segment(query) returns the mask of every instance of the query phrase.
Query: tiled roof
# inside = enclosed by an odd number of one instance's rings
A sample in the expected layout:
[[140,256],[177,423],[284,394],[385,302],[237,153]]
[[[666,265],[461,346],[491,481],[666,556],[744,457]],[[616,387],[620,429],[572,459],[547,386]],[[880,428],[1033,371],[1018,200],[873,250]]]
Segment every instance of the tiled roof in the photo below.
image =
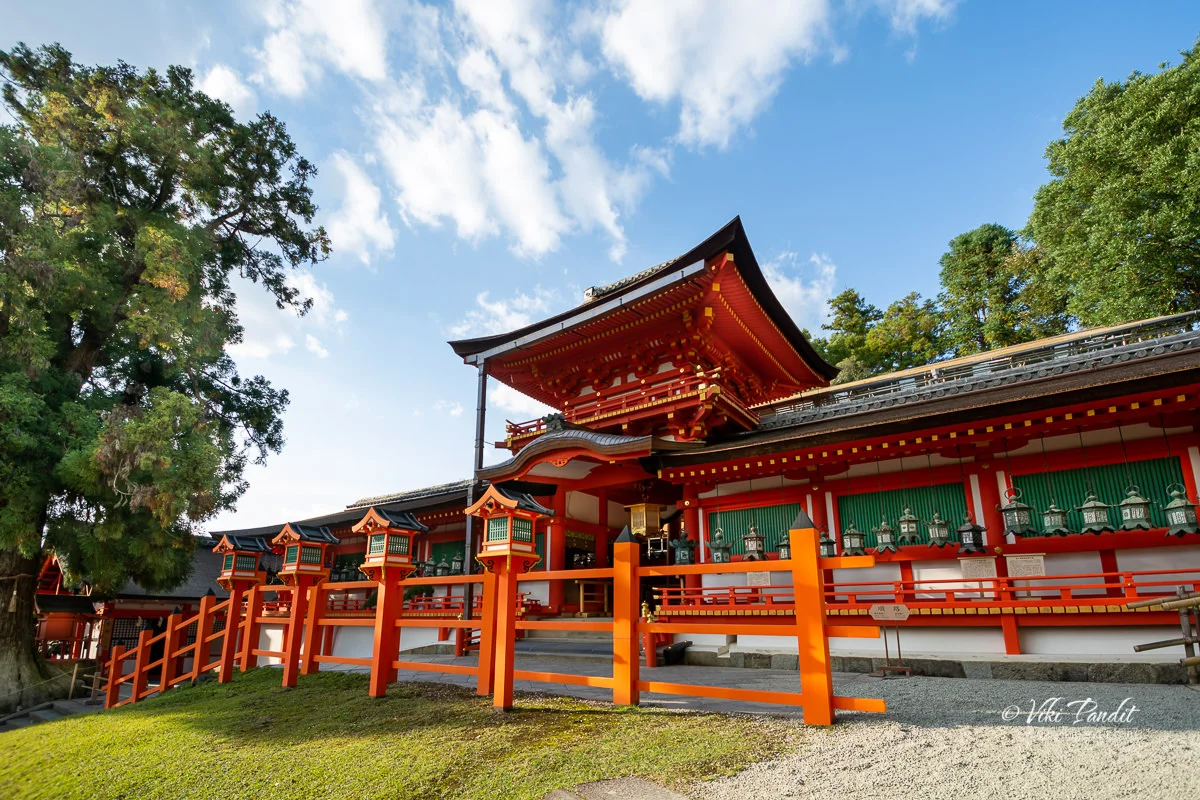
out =
[[621,289],[667,270],[680,262],[682,256],[678,256],[669,260],[643,270],[632,275],[606,285],[589,287],[585,292],[585,303],[598,300]]
[[409,491],[384,495],[362,498],[348,505],[346,509],[357,509],[396,503],[405,503],[445,495],[465,493],[471,484],[469,479],[455,482],[437,485]]

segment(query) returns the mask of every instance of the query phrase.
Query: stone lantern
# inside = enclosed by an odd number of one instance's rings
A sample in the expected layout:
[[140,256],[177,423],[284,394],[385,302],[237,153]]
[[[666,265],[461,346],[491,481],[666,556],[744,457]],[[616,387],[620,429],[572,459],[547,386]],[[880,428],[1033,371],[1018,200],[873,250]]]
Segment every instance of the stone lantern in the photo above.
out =
[[413,559],[413,540],[418,533],[426,533],[430,529],[418,520],[411,513],[390,511],[373,507],[367,511],[363,519],[351,529],[356,533],[364,533],[367,538],[366,557],[359,569],[372,580],[383,582],[393,578],[402,580],[410,575],[418,566]]

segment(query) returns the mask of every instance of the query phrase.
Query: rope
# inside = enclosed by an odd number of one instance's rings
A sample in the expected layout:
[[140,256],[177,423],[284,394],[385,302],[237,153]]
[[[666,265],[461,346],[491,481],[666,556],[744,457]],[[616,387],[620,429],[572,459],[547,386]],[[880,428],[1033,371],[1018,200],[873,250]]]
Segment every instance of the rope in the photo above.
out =
[[58,682],[64,678],[71,679],[64,673],[63,675],[36,683],[27,685],[24,689],[16,692],[11,692],[0,696],[0,699],[2,699],[23,694],[26,690],[49,683]]
[[20,574],[6,575],[0,576],[0,581],[11,580],[18,580],[22,578],[32,578],[37,576],[31,573],[18,573]]

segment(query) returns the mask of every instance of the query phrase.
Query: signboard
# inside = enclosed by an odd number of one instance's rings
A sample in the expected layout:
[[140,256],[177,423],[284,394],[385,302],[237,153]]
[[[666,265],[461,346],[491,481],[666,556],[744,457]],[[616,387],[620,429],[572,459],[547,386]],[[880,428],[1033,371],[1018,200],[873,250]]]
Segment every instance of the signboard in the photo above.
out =
[[1044,577],[1046,573],[1043,554],[1006,555],[1006,561],[1009,578],[1037,577]]
[[770,572],[750,572],[746,574],[747,586],[771,586]]
[[997,577],[997,569],[994,557],[966,557],[959,559],[964,579],[974,579],[993,578]]
[[884,622],[896,622],[908,620],[910,614],[909,608],[903,604],[894,604],[878,603],[870,606],[869,613],[874,620]]

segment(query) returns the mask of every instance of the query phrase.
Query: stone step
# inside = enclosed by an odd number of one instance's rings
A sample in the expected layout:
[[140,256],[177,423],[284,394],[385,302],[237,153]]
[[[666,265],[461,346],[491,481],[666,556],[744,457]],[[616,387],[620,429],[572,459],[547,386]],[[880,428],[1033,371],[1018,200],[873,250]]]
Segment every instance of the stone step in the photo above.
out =
[[10,730],[14,730],[27,727],[35,723],[26,716],[10,718],[5,722],[0,724],[0,732]]
[[30,719],[36,722],[50,722],[62,719],[67,715],[62,714],[52,709],[45,709],[43,710],[33,711],[28,715]]

